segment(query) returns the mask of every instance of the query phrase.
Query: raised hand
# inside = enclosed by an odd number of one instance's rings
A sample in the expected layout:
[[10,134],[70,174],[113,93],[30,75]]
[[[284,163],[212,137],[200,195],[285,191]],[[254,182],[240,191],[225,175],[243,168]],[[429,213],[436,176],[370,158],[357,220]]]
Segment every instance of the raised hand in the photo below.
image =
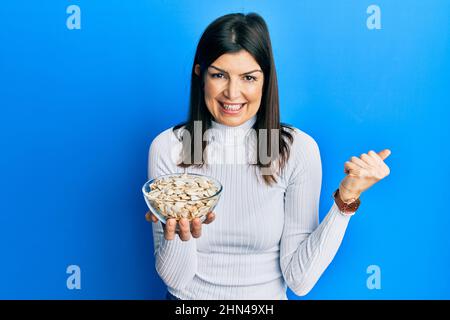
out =
[[367,154],[365,153],[361,154],[359,158],[354,156],[349,159],[351,160],[344,163],[344,171],[347,175],[341,182],[339,188],[339,193],[341,198],[344,202],[348,202],[359,197],[362,193],[376,183],[390,174],[390,170],[384,161],[391,153],[390,149],[385,149],[378,153],[371,150]]

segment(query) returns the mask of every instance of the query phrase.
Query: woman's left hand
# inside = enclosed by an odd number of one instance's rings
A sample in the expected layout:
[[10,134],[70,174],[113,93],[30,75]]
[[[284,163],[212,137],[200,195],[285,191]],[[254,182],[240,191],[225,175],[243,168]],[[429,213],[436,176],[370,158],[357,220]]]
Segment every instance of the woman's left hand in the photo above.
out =
[[392,153],[388,148],[378,153],[372,151],[362,154],[359,158],[354,156],[349,161],[345,162],[344,171],[347,175],[340,184],[339,189],[339,194],[342,200],[345,202],[358,198],[362,193],[376,183],[390,174],[390,169],[383,161]]

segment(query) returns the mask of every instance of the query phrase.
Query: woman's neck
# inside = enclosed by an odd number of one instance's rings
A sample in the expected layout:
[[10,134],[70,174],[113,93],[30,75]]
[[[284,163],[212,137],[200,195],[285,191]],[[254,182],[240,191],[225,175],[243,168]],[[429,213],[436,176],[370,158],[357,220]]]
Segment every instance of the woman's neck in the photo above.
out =
[[213,140],[224,144],[231,145],[241,144],[245,142],[247,135],[255,123],[258,116],[255,115],[243,123],[237,126],[230,126],[214,121],[216,120],[211,120],[211,135],[213,138]]
[[255,115],[249,119],[241,124],[237,126],[230,126],[214,121],[216,120],[211,120],[212,128],[218,129],[221,130],[229,130],[244,129],[248,129],[252,128],[252,127],[256,121],[257,116]]

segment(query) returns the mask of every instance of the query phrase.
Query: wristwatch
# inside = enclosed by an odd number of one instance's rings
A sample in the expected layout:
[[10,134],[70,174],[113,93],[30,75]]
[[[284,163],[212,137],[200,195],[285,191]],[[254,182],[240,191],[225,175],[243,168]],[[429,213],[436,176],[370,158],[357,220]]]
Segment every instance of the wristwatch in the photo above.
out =
[[339,195],[339,187],[337,190],[333,192],[333,197],[335,202],[339,209],[343,214],[347,216],[351,216],[355,214],[355,213],[359,207],[361,202],[359,198],[349,203],[345,203],[341,198]]

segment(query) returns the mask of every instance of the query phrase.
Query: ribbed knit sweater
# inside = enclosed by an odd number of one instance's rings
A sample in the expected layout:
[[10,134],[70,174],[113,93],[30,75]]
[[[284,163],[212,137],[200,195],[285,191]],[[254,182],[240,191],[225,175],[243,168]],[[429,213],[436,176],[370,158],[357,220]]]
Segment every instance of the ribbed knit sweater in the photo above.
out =
[[342,213],[330,198],[331,206],[324,220],[319,225],[319,203],[322,175],[321,159],[318,145],[312,137],[297,128],[293,132],[294,138],[289,159],[274,185],[269,186],[264,183],[258,168],[248,164],[248,150],[254,150],[255,143],[250,130],[256,120],[255,116],[239,126],[231,127],[212,121],[212,133],[206,137],[210,143],[205,153],[208,163],[201,168],[191,167],[184,169],[175,165],[182,146],[171,128],[162,132],[152,141],[149,152],[148,179],[171,173],[198,173],[214,177],[222,183],[223,189],[221,197],[214,211],[216,218],[211,224],[203,225],[201,238],[182,241],[177,234],[174,240],[165,240],[161,223],[153,223],[154,254],[156,270],[172,294],[182,299],[287,299],[286,291],[287,287],[301,297],[311,290],[334,257],[342,240],[350,218]]

